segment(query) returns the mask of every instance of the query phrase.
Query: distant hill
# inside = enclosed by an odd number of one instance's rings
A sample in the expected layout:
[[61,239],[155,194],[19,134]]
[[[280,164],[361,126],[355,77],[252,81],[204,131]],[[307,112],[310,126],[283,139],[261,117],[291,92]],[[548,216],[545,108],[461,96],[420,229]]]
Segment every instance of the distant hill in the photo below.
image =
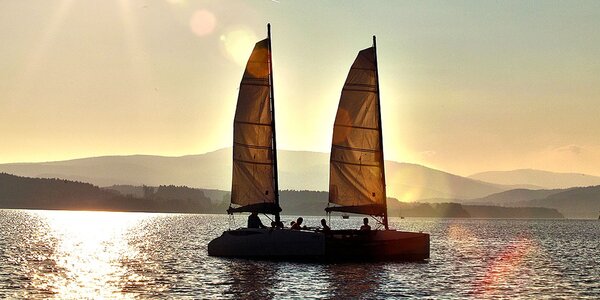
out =
[[[64,161],[36,163],[0,164],[0,171],[22,176],[66,179],[86,182],[101,186],[124,185],[147,185],[151,186],[166,185],[184,186],[207,189],[230,190],[231,182],[231,147],[204,154],[175,157],[168,157],[144,155],[95,157]],[[386,161],[386,172],[388,195],[404,201],[411,201],[429,198],[453,198],[468,199],[481,197],[513,188],[513,186],[504,186],[467,178],[414,164]],[[329,154],[312,152],[279,150],[279,181],[281,189],[300,190],[328,190]]]
[[502,185],[512,185],[519,184],[532,186],[531,189],[538,189],[542,188],[549,189],[554,189],[574,187],[583,187],[587,186],[600,185],[600,177],[590,175],[575,173],[560,173],[531,169],[518,169],[520,170],[504,171],[494,171],[479,173],[469,176],[469,178]]
[[451,200],[453,201],[468,205],[493,205],[509,207],[542,207],[556,209],[562,213],[565,217],[572,218],[597,218],[600,213],[600,186],[592,186],[588,187],[577,187],[565,189],[549,189],[539,190],[517,189],[502,192],[479,198],[467,200]]
[[47,179],[23,177],[0,173],[0,208],[39,209],[84,210],[123,211],[158,212],[211,213],[221,209],[211,203],[211,199],[203,195],[201,191],[195,191],[188,189],[171,186],[161,186],[149,193],[150,197],[140,198],[129,196],[124,196],[117,192],[100,188],[91,184],[60,179]]
[[562,191],[548,196],[542,199],[538,199],[523,201],[517,204],[525,206],[541,206],[550,208],[554,208],[562,212],[566,216],[574,218],[588,218],[597,219],[600,213],[600,186],[591,186],[589,187],[575,188]]
[[[477,205],[467,205],[456,203],[431,203],[409,202],[401,202],[394,198],[388,198],[388,210],[389,216],[396,217],[426,217],[449,218],[563,218],[563,215],[555,209],[535,207],[501,207],[489,205],[485,206]],[[283,211],[288,214],[305,215],[324,215],[324,209],[327,205],[328,196],[328,192],[302,191],[282,191],[281,196],[281,203]]]
[[[22,177],[0,173],[0,208],[48,209],[161,212],[210,213],[224,213],[229,205],[229,192],[214,190],[206,190],[213,197],[207,197],[204,190],[182,186],[162,185],[157,187],[120,185],[105,189],[86,183],[57,179],[46,179]],[[443,217],[482,217],[481,213],[473,213],[470,207],[455,203],[432,204],[424,203],[403,203],[392,198],[388,198],[390,216]],[[324,192],[308,191],[287,191],[280,191],[281,204],[284,214],[325,216],[324,209],[327,205],[328,194]],[[483,210],[485,217],[513,217],[517,216],[532,217],[558,217],[551,210],[543,209],[500,208],[489,206]],[[536,214],[526,212],[531,210]]]
[[[533,207],[519,208],[510,208],[488,205],[484,206],[478,205],[463,205],[456,203],[434,203],[436,204],[413,202],[400,202],[394,198],[388,198],[388,210],[390,216],[419,217],[460,218],[559,218],[563,217],[557,210],[553,209]],[[325,216],[324,210],[328,202],[328,193],[320,191],[301,191],[285,190],[280,192],[280,203],[284,214],[290,215],[319,216]],[[224,213],[229,204],[229,192],[216,190],[212,190],[213,196],[212,203],[221,208],[215,213]],[[138,187],[116,187],[122,191],[129,191],[134,188],[136,193],[141,196],[143,193],[143,187]],[[208,190],[202,190],[205,195]],[[333,213],[333,215],[340,215],[340,213]]]
[[567,190],[565,189],[543,189],[539,190],[521,189],[514,189],[497,193],[480,198],[473,199],[465,201],[461,201],[462,203],[471,204],[491,205],[512,206],[517,206],[522,204],[522,202],[537,199],[542,199],[554,194]]

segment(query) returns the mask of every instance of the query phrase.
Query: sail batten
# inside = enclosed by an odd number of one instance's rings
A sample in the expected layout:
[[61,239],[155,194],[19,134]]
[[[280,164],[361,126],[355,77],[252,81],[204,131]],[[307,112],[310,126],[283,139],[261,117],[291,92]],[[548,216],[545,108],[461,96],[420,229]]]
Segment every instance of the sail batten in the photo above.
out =
[[272,106],[272,85],[270,63],[270,40],[268,38],[256,43],[246,66],[240,85],[234,121],[233,160],[231,206],[228,212],[254,212],[275,214],[281,211],[277,202],[276,169],[274,138],[274,124]]
[[326,211],[335,211],[382,216],[386,215],[385,191],[383,158],[383,148],[381,138],[381,126],[376,64],[374,47],[370,47],[359,52],[349,72],[343,87],[334,125],[330,162],[330,182],[329,203],[336,205],[328,207]]

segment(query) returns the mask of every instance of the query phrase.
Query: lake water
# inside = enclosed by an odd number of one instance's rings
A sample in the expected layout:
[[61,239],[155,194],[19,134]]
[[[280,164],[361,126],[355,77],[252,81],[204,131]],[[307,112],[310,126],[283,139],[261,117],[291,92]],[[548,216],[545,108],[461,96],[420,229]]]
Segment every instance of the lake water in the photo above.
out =
[[[207,257],[207,243],[230,225],[226,215],[198,215],[49,211],[0,210],[0,298],[114,299],[143,298],[243,298],[247,299],[322,298],[350,299],[413,298],[475,299],[490,298],[529,298],[600,299],[600,220],[480,220],[458,219],[391,219],[392,227],[404,230],[429,232],[431,236],[431,260],[423,263],[372,263],[320,264],[271,262]],[[361,218],[342,219],[338,217],[331,220],[334,228],[358,227]],[[319,218],[306,217],[308,225],[317,226]],[[239,226],[245,221],[243,216],[236,216]],[[294,217],[284,217],[288,222]]]

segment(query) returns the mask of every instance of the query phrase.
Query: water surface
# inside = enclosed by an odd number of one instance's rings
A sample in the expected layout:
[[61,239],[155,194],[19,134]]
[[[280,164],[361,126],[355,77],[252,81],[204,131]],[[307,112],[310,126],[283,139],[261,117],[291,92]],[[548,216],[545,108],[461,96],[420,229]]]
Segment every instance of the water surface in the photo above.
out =
[[[482,220],[460,219],[391,219],[391,226],[403,230],[430,232],[431,236],[431,259],[424,263],[358,263],[331,264],[289,263],[213,258],[206,255],[207,243],[231,225],[227,215],[202,215],[8,210],[0,210],[0,298],[51,298],[64,299],[103,298],[118,299],[141,298],[351,298],[475,298],[533,298],[600,299],[600,220]],[[332,217],[333,228],[358,228],[361,218],[340,219]],[[317,226],[320,218],[304,217],[308,225]],[[243,215],[236,218],[238,227],[244,223]],[[294,217],[284,217],[289,223]]]

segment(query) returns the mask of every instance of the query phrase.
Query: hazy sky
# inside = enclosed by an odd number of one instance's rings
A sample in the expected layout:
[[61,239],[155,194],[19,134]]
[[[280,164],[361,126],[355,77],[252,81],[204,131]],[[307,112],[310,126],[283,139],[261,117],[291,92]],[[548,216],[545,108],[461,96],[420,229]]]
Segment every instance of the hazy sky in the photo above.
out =
[[600,1],[201,1],[65,0],[59,1],[7,0],[0,4],[0,163],[57,160],[101,155],[130,154],[182,155],[202,153],[231,146],[233,114],[244,63],[254,43],[266,36],[266,22],[272,23],[278,143],[281,149],[329,152],[332,127],[343,81],[358,51],[371,45],[371,35],[377,35],[386,159],[418,163],[466,176],[478,171],[532,168],[600,174]]

